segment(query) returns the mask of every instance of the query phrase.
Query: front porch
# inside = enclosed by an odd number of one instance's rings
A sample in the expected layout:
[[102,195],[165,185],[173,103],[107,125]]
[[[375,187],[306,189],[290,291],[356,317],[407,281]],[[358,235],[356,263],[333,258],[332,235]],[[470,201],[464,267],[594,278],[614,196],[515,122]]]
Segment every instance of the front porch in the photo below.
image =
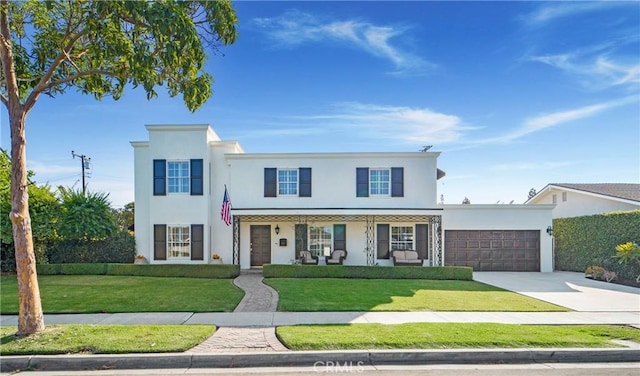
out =
[[417,249],[425,261],[423,266],[442,266],[444,260],[443,253],[442,210],[434,209],[391,209],[359,210],[331,209],[323,210],[296,210],[296,213],[286,214],[287,209],[259,210],[233,209],[233,263],[240,265],[241,269],[248,269],[266,264],[294,264],[302,251],[309,251],[317,257],[320,265],[324,265],[324,259],[334,250],[342,249],[348,252],[344,265],[370,265],[392,266],[390,252],[395,249]]

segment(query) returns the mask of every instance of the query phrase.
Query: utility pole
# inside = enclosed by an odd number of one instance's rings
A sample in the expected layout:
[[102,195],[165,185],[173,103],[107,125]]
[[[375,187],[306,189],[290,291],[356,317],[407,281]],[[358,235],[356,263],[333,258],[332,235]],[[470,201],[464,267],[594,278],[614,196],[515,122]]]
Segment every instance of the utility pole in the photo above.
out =
[[89,165],[91,158],[90,158],[85,155],[76,154],[72,149],[72,156],[75,160],[76,157],[80,158],[82,171],[82,190],[83,196],[87,196],[86,195],[85,170],[89,169]]

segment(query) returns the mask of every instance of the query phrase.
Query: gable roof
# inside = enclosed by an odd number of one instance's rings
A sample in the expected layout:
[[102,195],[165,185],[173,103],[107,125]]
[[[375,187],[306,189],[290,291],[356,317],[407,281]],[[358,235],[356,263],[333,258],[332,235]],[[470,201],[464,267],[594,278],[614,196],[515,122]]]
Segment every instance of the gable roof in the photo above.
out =
[[547,191],[552,188],[563,188],[571,190],[584,192],[616,199],[632,201],[640,203],[640,184],[626,183],[553,183],[549,184],[533,197],[526,202],[532,201],[542,193]]
[[579,184],[561,183],[551,184],[552,185],[577,190],[623,199],[640,202],[640,184],[622,183],[612,183],[590,184]]

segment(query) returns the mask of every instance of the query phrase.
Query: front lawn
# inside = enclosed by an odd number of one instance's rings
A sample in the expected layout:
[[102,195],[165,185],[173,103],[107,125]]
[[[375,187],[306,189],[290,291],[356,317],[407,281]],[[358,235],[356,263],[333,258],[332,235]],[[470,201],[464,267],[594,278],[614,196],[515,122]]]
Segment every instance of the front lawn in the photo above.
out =
[[213,334],[215,327],[202,325],[64,325],[60,326],[48,326],[44,332],[28,337],[15,337],[16,327],[0,327],[0,355],[6,355],[63,354],[91,353],[98,354],[140,353],[183,352],[195,346]]
[[488,285],[472,281],[440,280],[409,280],[387,279],[360,280],[356,279],[336,279],[324,278],[320,279],[300,278],[271,278],[264,281],[278,291],[279,295],[278,311],[512,311],[569,311],[564,308]]
[[[245,294],[234,285],[230,279],[207,279],[87,275],[51,275],[53,276],[38,276],[42,304],[44,313],[92,313],[147,312],[232,312]],[[15,276],[2,276],[0,280],[1,285],[0,298],[0,313],[5,314],[18,314],[17,280]]]
[[619,347],[609,341],[616,339],[632,340],[640,343],[640,330],[630,327],[583,325],[566,326],[544,325],[525,325],[478,323],[413,323],[396,325],[370,324],[320,325],[306,325],[278,327],[276,333],[280,340],[291,350],[331,350],[354,349],[441,349],[464,348],[542,348],[561,347],[586,348]]

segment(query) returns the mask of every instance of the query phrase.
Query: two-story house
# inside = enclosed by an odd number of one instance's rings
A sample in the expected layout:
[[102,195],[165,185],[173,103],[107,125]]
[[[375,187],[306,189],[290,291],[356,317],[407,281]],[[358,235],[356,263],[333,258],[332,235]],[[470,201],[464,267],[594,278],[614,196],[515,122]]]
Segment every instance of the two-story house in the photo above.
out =
[[[226,263],[239,264],[243,270],[268,264],[289,264],[298,259],[301,251],[309,251],[321,261],[334,250],[347,250],[346,265],[392,265],[389,251],[408,249],[417,251],[424,265],[468,265],[477,270],[505,270],[552,271],[551,241],[544,231],[551,223],[551,205],[437,205],[437,180],[445,174],[437,168],[438,152],[374,153],[245,153],[237,141],[222,141],[208,125],[148,125],[149,141],[131,143],[135,151],[135,219],[137,253],[144,256],[152,263],[209,263],[215,253]],[[230,217],[221,216],[223,201],[231,202]]]

